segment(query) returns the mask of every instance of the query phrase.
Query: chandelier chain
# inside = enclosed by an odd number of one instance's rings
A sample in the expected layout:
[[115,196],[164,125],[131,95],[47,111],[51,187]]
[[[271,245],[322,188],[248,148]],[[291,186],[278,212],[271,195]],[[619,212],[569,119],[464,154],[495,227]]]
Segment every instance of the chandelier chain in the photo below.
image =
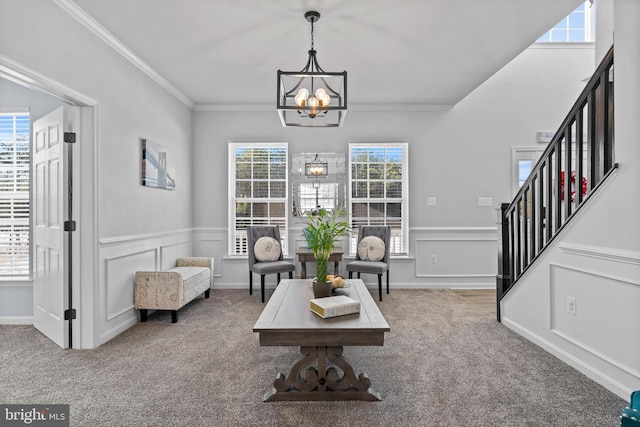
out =
[[314,50],[314,19],[312,19],[311,22],[311,50]]

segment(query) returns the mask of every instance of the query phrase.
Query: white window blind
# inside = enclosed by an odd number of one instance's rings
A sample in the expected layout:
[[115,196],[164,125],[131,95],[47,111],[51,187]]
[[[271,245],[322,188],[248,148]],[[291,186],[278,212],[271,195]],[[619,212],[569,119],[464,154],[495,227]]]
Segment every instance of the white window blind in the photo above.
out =
[[30,266],[29,235],[29,209],[30,145],[30,118],[28,113],[0,113],[0,277],[28,277]]
[[246,228],[253,225],[275,225],[279,227],[283,253],[288,255],[288,215],[287,208],[288,168],[287,143],[229,143],[229,189],[231,204],[230,219],[231,239],[229,247],[231,255],[242,255],[247,253]]
[[[408,254],[408,143],[373,143],[371,144],[350,144],[349,168],[350,198],[350,226],[356,231],[361,225],[391,225],[391,232],[390,253],[396,255]],[[357,236],[351,239],[350,251],[355,254],[357,240]]]

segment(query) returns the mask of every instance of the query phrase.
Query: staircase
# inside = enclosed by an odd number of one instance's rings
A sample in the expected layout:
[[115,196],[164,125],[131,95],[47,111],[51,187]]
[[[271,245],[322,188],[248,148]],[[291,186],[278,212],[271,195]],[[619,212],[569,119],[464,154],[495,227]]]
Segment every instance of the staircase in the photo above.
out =
[[617,166],[614,162],[614,104],[613,46],[600,64],[557,131],[552,140],[511,203],[501,204],[498,234],[497,317],[500,322],[500,301],[572,219],[586,201]]

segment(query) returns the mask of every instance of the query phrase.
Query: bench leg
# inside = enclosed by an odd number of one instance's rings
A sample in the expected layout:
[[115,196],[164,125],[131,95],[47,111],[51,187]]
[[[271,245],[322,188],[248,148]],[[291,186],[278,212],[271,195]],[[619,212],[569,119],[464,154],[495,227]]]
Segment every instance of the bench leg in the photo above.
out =
[[171,323],[177,323],[178,319],[178,311],[176,310],[172,310],[171,313]]
[[140,309],[141,321],[142,322],[146,322],[148,319],[148,310],[146,309]]
[[207,289],[204,293],[205,298],[209,298],[210,296],[210,289]]

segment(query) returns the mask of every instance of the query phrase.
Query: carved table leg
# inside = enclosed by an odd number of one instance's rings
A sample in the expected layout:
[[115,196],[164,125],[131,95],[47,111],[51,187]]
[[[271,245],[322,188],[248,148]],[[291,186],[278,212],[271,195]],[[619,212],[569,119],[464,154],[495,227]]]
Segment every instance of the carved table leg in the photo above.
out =
[[[372,389],[370,379],[363,373],[356,377],[353,369],[346,359],[342,358],[343,346],[320,346],[316,347],[306,346],[301,348],[301,353],[304,357],[293,365],[287,377],[280,373],[274,382],[273,388],[264,395],[264,401],[317,400],[362,400],[377,401],[381,400],[379,393]],[[336,368],[342,369],[342,377]]]

